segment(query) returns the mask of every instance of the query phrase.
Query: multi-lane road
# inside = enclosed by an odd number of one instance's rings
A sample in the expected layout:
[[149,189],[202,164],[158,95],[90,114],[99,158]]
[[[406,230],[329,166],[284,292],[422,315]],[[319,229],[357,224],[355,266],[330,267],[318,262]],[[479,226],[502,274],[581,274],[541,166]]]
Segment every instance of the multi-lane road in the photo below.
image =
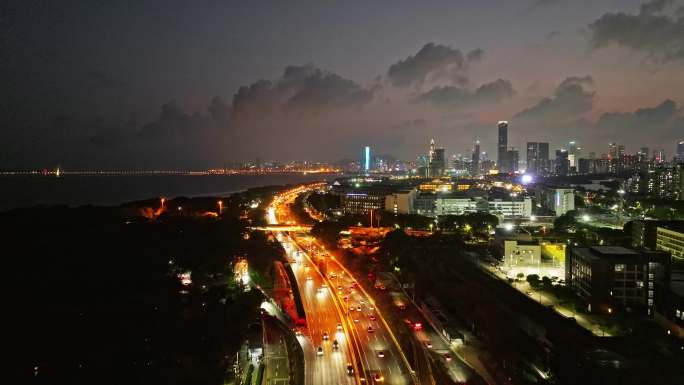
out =
[[[283,244],[296,279],[306,314],[307,326],[298,330],[301,334],[298,338],[304,350],[305,360],[305,380],[307,384],[406,384],[414,383],[414,376],[388,325],[374,306],[372,299],[356,284],[356,280],[337,260],[315,244],[309,233],[297,232],[292,234],[279,233],[276,238]],[[277,196],[268,211],[269,224],[290,224],[294,223],[287,206],[305,189],[300,187]],[[333,347],[337,340],[337,349]]]

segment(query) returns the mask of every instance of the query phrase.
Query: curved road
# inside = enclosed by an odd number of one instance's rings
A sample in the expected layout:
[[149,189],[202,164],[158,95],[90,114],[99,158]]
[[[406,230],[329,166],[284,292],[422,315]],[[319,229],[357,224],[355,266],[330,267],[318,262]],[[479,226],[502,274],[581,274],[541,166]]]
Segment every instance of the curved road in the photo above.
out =
[[[307,233],[299,232],[291,234],[278,233],[277,238],[283,245],[293,269],[302,298],[307,320],[307,327],[301,330],[302,335],[298,338],[304,350],[305,360],[305,376],[307,384],[351,384],[355,383],[408,385],[414,382],[403,353],[399,349],[386,323],[374,307],[372,300],[355,283],[355,279],[337,261],[315,245],[315,241]],[[268,210],[268,224],[294,224],[287,207],[306,187],[301,186],[278,195]],[[347,371],[347,364],[354,366],[354,376],[350,376]],[[332,345],[335,338],[339,344],[339,350],[333,351]],[[318,347],[322,347],[323,355],[316,354]],[[323,340],[324,333],[328,333],[330,340]]]

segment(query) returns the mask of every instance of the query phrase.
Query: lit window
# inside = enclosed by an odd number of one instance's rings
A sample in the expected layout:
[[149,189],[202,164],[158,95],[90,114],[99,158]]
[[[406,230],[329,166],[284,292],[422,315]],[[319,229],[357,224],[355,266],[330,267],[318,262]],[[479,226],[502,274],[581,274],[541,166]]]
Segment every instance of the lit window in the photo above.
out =
[[615,272],[623,272],[625,269],[625,265],[623,264],[615,264],[614,269]]

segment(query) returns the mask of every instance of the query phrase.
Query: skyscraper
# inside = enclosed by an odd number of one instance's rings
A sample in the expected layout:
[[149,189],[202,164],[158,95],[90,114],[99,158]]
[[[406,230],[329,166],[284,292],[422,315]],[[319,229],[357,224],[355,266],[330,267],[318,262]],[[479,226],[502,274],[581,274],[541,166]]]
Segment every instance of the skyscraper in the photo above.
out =
[[626,155],[625,146],[623,145],[619,145],[617,148],[617,155],[620,159],[621,158]]
[[538,145],[537,173],[541,175],[545,175],[549,173],[550,169],[549,162],[549,142],[539,142]]
[[498,168],[500,172],[505,172],[504,165],[508,163],[506,159],[507,158],[508,134],[508,121],[498,121],[498,139],[497,156],[497,160]]
[[519,158],[519,153],[516,149],[512,148],[507,152],[506,158],[508,165],[506,166],[507,172],[517,172],[518,170]]
[[427,173],[429,177],[438,177],[443,175],[446,168],[445,152],[444,148],[436,148],[434,139],[432,139],[430,143],[430,147],[428,157],[429,161],[428,166],[428,171]]
[[557,149],[556,152],[555,170],[555,174],[560,176],[564,176],[568,175],[569,170],[569,166],[568,151],[564,149]]
[[613,142],[609,143],[609,149],[608,156],[609,154],[609,159],[616,159],[618,156],[617,144]]
[[479,175],[480,173],[480,141],[476,140],[474,147],[472,156],[471,169],[471,174],[474,175]]
[[677,143],[676,149],[676,153],[675,157],[678,162],[684,162],[684,140],[678,140]]
[[526,165],[526,172],[537,173],[539,164],[538,159],[539,161],[538,142],[527,142]]
[[367,173],[370,169],[370,148],[369,146],[365,146],[364,157],[364,169]]

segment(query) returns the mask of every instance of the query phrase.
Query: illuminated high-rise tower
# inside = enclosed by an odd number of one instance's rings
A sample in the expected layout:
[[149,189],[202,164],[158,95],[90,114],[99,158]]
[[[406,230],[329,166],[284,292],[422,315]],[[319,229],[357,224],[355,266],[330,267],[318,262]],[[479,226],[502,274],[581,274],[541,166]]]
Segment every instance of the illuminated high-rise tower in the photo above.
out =
[[508,121],[498,121],[498,137],[497,158],[497,162],[499,171],[503,171],[503,169],[509,162],[507,158],[508,144],[507,138],[508,138]]
[[364,169],[367,173],[370,169],[370,148],[369,146],[365,146],[364,157]]
[[480,174],[480,162],[481,158],[480,147],[480,141],[476,140],[473,151],[472,155],[471,168],[471,173],[472,175],[476,175]]
[[678,140],[677,143],[676,149],[676,153],[675,157],[678,162],[684,162],[684,140]]

